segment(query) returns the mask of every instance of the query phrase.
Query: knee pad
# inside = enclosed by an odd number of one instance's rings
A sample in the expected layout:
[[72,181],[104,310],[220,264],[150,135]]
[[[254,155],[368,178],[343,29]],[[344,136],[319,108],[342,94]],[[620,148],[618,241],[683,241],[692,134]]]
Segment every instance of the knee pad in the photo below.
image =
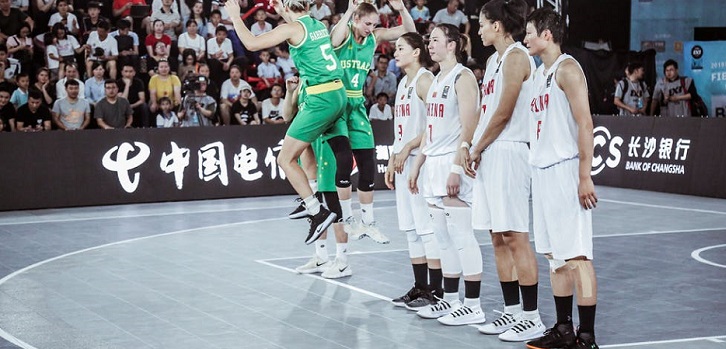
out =
[[408,243],[409,250],[409,254],[410,258],[418,258],[426,256],[426,254],[423,241],[415,231],[416,230],[408,230],[406,232]]
[[353,159],[349,141],[345,136],[336,136],[327,141],[333,152],[336,160],[336,187],[341,188],[351,187],[350,176],[353,164]]
[[457,251],[464,276],[481,274],[483,270],[483,262],[480,248],[474,234],[471,221],[472,219],[471,208],[467,207],[445,207],[448,231],[453,245]]
[[359,173],[358,182],[358,190],[363,191],[372,191],[374,187],[375,171],[375,149],[356,149],[352,151],[356,161]]
[[446,224],[445,214],[443,210],[435,208],[430,208],[429,211],[432,217],[435,240],[437,241],[439,248],[442,271],[445,275],[456,275],[461,274],[462,270],[460,259],[456,250],[451,243]]
[[437,260],[440,259],[440,250],[439,245],[433,233],[426,233],[426,234],[419,235],[423,243],[425,254],[427,259],[433,259]]

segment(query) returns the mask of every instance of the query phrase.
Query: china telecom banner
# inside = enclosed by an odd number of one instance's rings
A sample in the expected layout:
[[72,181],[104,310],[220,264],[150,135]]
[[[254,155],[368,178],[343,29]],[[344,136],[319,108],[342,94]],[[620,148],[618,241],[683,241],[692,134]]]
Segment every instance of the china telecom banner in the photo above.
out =
[[[287,127],[283,125],[110,130],[58,131],[32,133],[3,133],[0,137],[0,156],[3,160],[0,169],[0,210],[60,207],[208,199],[290,194],[295,194],[285,175],[276,162]],[[393,137],[392,122],[373,122],[376,145],[376,189],[385,189],[383,176],[388,160]],[[356,186],[357,168],[353,168],[352,182]]]
[[600,116],[594,116],[594,155],[591,173],[595,184],[683,194],[726,198],[726,125],[726,119]]
[[709,108],[709,117],[726,117],[726,41],[714,41],[700,42],[693,41],[684,43],[684,62],[683,67],[679,70],[682,75],[693,77],[698,92]]

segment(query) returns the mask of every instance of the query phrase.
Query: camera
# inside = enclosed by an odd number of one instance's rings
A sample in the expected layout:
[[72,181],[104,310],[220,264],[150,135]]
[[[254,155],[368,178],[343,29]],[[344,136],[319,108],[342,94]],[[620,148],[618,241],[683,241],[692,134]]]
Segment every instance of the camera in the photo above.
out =
[[94,56],[96,57],[100,57],[105,55],[105,53],[104,49],[100,47],[96,47],[95,49],[94,47]]
[[201,90],[201,83],[207,83],[207,79],[205,76],[197,75],[191,75],[187,76],[184,80],[182,84],[182,90],[186,92],[192,92],[196,90]]

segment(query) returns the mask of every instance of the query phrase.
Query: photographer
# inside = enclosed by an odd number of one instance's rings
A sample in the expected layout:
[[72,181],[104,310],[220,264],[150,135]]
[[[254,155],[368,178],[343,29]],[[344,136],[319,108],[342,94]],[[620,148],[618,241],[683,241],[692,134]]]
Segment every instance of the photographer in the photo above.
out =
[[206,92],[208,84],[208,80],[205,76],[197,75],[189,75],[185,80],[182,87],[186,95],[183,100],[182,107],[179,117],[183,127],[208,126],[213,126],[217,123],[214,117],[217,105],[216,101],[210,96]]

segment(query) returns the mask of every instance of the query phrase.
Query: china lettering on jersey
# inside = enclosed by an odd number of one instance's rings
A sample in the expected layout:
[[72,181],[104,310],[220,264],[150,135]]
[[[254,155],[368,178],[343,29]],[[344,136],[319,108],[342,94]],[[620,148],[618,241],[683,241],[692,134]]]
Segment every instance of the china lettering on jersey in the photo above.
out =
[[577,140],[577,131],[578,127],[572,112],[567,96],[557,83],[557,73],[561,63],[567,60],[571,60],[582,70],[578,63],[569,55],[563,54],[555,61],[549,69],[545,71],[544,65],[540,66],[535,73],[535,93],[530,104],[530,110],[534,116],[530,136],[530,164],[539,168],[545,168],[566,160],[577,158],[579,151]]
[[[420,68],[418,72],[410,80],[408,76],[404,76],[399,84],[396,96],[395,108],[394,129],[395,137],[392,150],[395,153],[399,153],[406,144],[423,133],[425,125],[426,107],[423,101],[418,95],[416,88],[418,80],[422,75],[432,75],[429,71],[424,68]],[[410,155],[415,155],[419,152],[416,148]]]
[[426,113],[427,126],[425,131],[426,133],[427,143],[422,151],[426,156],[435,156],[448,154],[457,151],[458,143],[461,132],[461,127],[458,102],[455,87],[457,77],[463,74],[472,74],[469,69],[460,64],[456,64],[445,76],[439,73],[434,80],[427,94]]

